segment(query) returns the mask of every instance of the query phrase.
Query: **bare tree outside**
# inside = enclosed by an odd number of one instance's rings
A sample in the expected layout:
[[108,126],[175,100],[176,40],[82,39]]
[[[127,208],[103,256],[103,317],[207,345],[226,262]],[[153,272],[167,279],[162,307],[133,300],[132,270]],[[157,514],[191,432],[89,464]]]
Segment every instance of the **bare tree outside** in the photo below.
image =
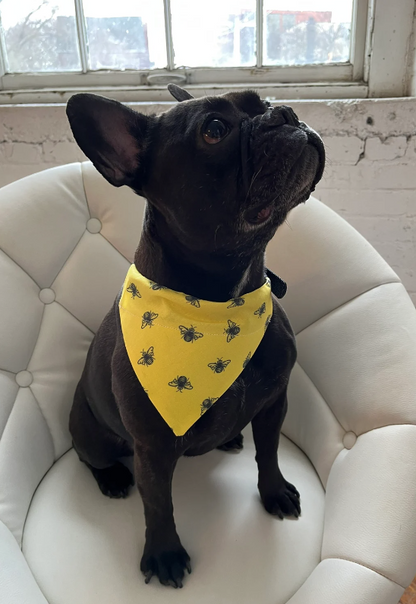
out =
[[[16,23],[9,27],[4,27],[4,18],[2,18],[4,35],[6,45],[9,70],[13,72],[62,71],[72,71],[81,69],[76,35],[75,14],[64,17],[59,16],[59,5],[52,0],[37,0],[29,12]],[[5,9],[5,2],[1,2],[0,7],[3,16]],[[6,9],[10,12],[10,1]]]
[[331,14],[326,20],[318,21],[321,15],[317,14],[308,16],[307,20],[298,23],[292,22],[287,29],[273,29],[273,18],[278,18],[282,15],[274,13],[267,15],[268,19],[266,29],[266,44],[265,63],[275,65],[300,65],[322,63],[336,63],[348,61],[350,52],[350,23],[334,23],[330,21]]

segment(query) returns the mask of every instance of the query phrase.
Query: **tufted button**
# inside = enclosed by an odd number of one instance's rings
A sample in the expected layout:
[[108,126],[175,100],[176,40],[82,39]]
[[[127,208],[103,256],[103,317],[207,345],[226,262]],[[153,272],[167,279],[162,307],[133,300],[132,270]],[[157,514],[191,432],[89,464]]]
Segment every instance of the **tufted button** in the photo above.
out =
[[55,299],[56,296],[54,291],[52,289],[48,288],[43,288],[39,293],[39,298],[44,304],[48,304],[52,303]]
[[346,432],[343,438],[343,444],[346,449],[351,449],[355,444],[357,440],[357,438],[356,434],[351,431],[350,432]]
[[93,234],[96,234],[100,232],[102,227],[102,224],[100,220],[96,218],[90,218],[87,222],[86,227],[89,232]]
[[18,372],[15,377],[16,381],[17,384],[21,387],[27,387],[31,385],[33,381],[33,377],[32,373],[26,370],[25,370]]

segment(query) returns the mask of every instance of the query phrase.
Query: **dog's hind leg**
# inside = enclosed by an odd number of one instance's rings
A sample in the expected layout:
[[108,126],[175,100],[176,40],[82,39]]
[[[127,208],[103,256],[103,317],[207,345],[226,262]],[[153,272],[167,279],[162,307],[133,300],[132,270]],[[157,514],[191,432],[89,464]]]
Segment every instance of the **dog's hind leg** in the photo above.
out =
[[217,449],[225,451],[238,451],[243,449],[243,436],[240,432],[237,436],[230,440],[218,446]]
[[69,429],[73,439],[74,447],[81,461],[88,466],[95,478],[102,493],[113,498],[126,497],[130,488],[134,483],[132,474],[128,468],[118,461],[119,457],[130,456],[133,452],[128,442],[97,421],[91,410],[84,393],[82,386],[78,384],[74,398],[74,403],[70,415]]
[[125,498],[134,482],[133,476],[129,469],[121,463],[117,462],[108,468],[98,469],[85,462],[90,469],[97,482],[100,489],[103,494],[112,498]]

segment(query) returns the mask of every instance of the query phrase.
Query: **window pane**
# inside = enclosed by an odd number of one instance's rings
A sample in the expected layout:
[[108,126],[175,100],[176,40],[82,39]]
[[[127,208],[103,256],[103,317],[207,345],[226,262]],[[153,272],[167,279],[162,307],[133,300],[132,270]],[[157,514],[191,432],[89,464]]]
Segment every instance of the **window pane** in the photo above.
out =
[[47,71],[76,71],[81,69],[76,30],[74,0],[3,0],[0,4],[1,20],[4,32],[8,58],[9,71],[14,72]]
[[163,0],[116,0],[110,3],[103,0],[84,0],[84,9],[86,20],[90,61],[91,69],[96,70],[105,68],[116,69],[144,69],[165,67],[167,62],[164,22]]
[[320,63],[335,63],[348,61],[350,57],[350,35],[353,0],[264,0],[264,57],[263,64],[268,65],[298,65]]
[[216,67],[254,65],[255,61],[256,40],[255,33],[255,12],[256,4],[255,0],[209,0],[209,2],[198,2],[194,0],[171,0],[172,24],[172,32],[176,66],[189,66]]

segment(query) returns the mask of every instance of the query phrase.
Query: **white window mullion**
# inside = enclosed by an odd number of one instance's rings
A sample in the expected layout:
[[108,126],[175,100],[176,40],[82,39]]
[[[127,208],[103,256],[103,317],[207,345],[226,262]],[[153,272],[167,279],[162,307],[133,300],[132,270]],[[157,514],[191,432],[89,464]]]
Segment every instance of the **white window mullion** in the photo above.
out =
[[84,74],[89,70],[88,47],[88,42],[85,18],[83,4],[82,0],[74,0],[75,4],[75,10],[76,24],[81,63],[82,71]]
[[350,53],[350,61],[353,66],[353,81],[361,81],[365,79],[365,55],[368,15],[371,4],[366,0],[355,0],[353,6],[353,10],[351,28]]
[[165,29],[166,44],[167,62],[167,67],[170,71],[174,69],[174,51],[173,47],[172,26],[172,18],[170,0],[164,0]]
[[256,65],[258,68],[262,67],[263,61],[263,30],[264,26],[263,11],[263,0],[256,0]]

